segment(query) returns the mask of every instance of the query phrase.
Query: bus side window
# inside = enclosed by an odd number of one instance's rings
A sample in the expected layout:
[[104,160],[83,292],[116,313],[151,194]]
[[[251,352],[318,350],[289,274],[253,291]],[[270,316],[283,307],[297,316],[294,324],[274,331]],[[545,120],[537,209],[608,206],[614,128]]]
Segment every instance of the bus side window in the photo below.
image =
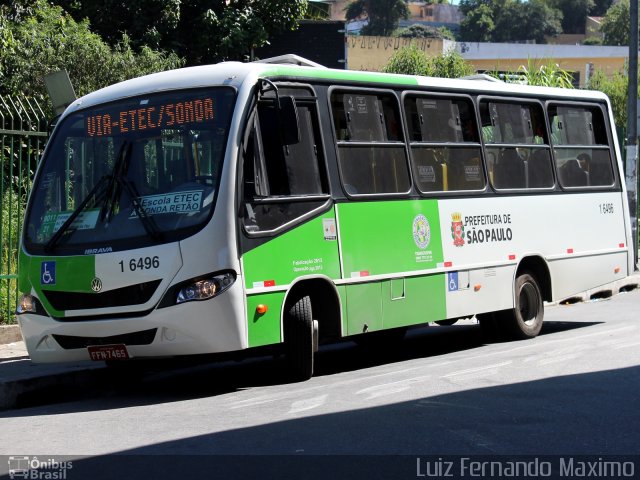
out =
[[410,180],[397,101],[391,93],[370,91],[358,92],[349,90],[345,92],[332,92],[331,97],[332,114],[338,147],[339,168],[344,191],[349,195],[388,194],[409,192]]
[[611,154],[604,116],[601,108],[596,105],[551,105],[549,111],[554,149],[560,184],[564,187],[614,187],[615,180]]
[[539,102],[527,102],[482,100],[480,109],[483,127],[482,131],[487,153],[487,161],[492,185],[496,189],[549,189],[554,187],[553,167],[551,161],[550,148],[542,106]]
[[315,114],[315,106],[309,102],[297,105],[299,121],[300,141],[292,145],[284,145],[280,136],[275,102],[267,100],[259,104],[257,114],[247,138],[243,162],[244,194],[245,210],[244,223],[247,233],[273,230],[305,214],[323,204],[325,200],[311,201],[304,198],[310,196],[328,194],[328,183],[320,150],[316,139],[319,138],[318,124]]
[[463,191],[482,190],[485,186],[485,178],[481,158],[481,151],[474,108],[470,98],[460,96],[449,98],[441,96],[412,95],[405,97],[404,106],[411,139],[411,154],[416,185],[423,194],[440,191]]

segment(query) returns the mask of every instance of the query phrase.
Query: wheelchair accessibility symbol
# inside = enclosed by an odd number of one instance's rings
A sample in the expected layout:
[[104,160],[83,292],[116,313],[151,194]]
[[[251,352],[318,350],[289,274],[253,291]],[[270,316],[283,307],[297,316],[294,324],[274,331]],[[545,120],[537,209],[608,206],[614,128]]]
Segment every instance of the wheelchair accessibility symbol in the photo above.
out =
[[41,262],[41,285],[56,285],[56,261],[50,261],[48,262]]
[[458,272],[448,272],[447,283],[447,287],[449,292],[455,291],[459,290],[458,279]]

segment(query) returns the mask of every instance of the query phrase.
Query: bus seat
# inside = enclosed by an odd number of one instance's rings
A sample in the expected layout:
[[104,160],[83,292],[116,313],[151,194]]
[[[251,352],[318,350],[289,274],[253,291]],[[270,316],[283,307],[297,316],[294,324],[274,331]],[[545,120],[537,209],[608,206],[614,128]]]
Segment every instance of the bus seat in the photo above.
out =
[[544,188],[553,186],[553,179],[551,171],[551,164],[548,150],[536,149],[532,154],[527,162],[528,186],[530,188]]
[[473,152],[458,149],[452,151],[452,155],[447,162],[449,170],[449,183],[452,190],[476,190],[484,188],[484,181],[479,153],[475,151]]
[[560,167],[558,172],[562,185],[566,187],[571,187],[588,186],[588,174],[581,168],[578,159],[569,159]]
[[613,184],[613,178],[610,159],[607,154],[605,157],[596,156],[589,162],[589,177],[590,185],[595,186],[609,186]]
[[413,150],[418,184],[421,191],[442,191],[444,187],[445,180],[444,180],[442,164],[437,159],[433,149],[426,149],[422,148]]
[[515,188],[523,188],[526,186],[525,167],[524,161],[518,154],[515,148],[505,148],[501,153],[499,158],[495,165],[493,178],[495,187],[504,189]]

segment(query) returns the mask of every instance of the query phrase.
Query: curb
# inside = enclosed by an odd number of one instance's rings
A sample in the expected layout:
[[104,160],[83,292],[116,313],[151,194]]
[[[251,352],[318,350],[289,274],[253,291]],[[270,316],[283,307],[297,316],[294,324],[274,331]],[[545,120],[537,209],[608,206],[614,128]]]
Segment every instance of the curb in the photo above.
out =
[[72,392],[77,391],[78,385],[83,385],[90,388],[100,377],[95,375],[106,367],[97,366],[74,366],[75,370],[54,372],[53,373],[6,381],[0,383],[0,411],[8,410],[38,404],[38,400],[47,396],[48,392],[63,392],[67,390]]
[[19,326],[20,325],[14,324],[16,325],[0,325],[0,344],[8,344],[22,341],[23,340]]

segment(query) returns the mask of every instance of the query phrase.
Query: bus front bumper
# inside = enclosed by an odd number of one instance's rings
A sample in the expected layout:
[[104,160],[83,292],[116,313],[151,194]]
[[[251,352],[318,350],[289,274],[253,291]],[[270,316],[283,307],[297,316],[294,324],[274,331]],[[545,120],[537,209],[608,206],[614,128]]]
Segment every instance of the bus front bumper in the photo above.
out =
[[220,296],[204,301],[194,301],[155,310],[142,317],[125,317],[84,321],[76,316],[71,320],[60,321],[46,316],[27,313],[17,316],[30,358],[35,363],[73,362],[91,360],[87,345],[124,344],[130,358],[165,357],[228,352],[246,349],[248,345],[242,286],[237,282]]

